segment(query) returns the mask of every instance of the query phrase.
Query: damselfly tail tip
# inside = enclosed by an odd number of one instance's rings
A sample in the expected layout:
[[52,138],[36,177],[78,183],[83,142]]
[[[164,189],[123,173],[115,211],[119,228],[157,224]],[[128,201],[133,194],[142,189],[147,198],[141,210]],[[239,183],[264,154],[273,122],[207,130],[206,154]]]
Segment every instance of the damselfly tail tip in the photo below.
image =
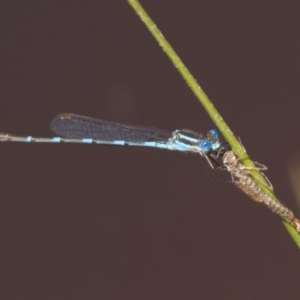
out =
[[7,141],[8,139],[8,134],[4,133],[0,133],[0,141]]

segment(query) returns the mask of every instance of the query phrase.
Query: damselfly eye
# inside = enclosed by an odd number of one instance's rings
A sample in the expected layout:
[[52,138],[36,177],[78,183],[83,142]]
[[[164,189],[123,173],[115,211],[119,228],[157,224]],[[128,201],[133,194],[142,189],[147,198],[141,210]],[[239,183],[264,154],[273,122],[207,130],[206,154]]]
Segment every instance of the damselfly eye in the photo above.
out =
[[219,139],[219,134],[217,130],[213,129],[214,130],[210,130],[207,134],[207,137],[209,141],[210,141],[212,145],[212,149],[215,150],[219,149],[221,145]]
[[210,137],[213,141],[213,137],[216,141],[217,140],[219,139],[219,134],[217,130],[213,129],[208,132],[208,137]]
[[202,140],[200,143],[200,148],[204,151],[202,152],[206,153],[212,150],[212,143],[208,140]]

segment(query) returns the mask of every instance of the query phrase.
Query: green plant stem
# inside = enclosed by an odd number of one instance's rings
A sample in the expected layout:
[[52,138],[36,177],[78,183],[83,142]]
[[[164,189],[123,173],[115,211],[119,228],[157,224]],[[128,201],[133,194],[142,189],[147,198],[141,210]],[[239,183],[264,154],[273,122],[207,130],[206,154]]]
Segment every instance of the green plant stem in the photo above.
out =
[[[240,143],[213,104],[179,57],[152,20],[140,4],[138,0],[128,0],[129,3],[147,27],[174,65],[205,109],[224,137],[230,145],[232,149],[237,155],[245,166],[251,168],[255,168],[255,165],[246,152],[244,148]],[[279,201],[275,196],[273,191],[269,190],[266,186],[260,183],[266,183],[265,179],[260,172],[254,169],[251,172],[257,184],[267,193],[276,200]],[[282,219],[282,222],[289,233],[299,248],[300,248],[300,236],[292,226]]]

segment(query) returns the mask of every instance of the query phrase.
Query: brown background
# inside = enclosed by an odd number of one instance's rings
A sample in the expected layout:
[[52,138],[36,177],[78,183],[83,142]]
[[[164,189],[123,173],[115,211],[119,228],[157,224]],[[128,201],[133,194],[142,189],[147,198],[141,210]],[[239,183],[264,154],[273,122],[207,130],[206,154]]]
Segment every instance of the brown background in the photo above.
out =
[[[232,185],[209,180],[199,156],[152,149],[61,144],[56,145],[2,143],[1,147],[0,232],[0,299],[300,299],[299,251],[275,215],[250,200]],[[187,128],[206,133],[214,125],[163,52],[130,7],[126,1],[2,1],[0,11],[0,75],[0,131],[24,135],[52,136],[49,126],[50,119],[60,112],[70,112],[132,124],[147,125],[168,129]],[[299,128],[300,62],[300,8],[296,1],[177,1],[171,0],[159,1],[143,0],[142,3],[207,93],[230,126],[241,139],[253,158],[269,167],[268,175],[280,199],[297,212],[297,207],[287,174],[288,161],[300,150]]]

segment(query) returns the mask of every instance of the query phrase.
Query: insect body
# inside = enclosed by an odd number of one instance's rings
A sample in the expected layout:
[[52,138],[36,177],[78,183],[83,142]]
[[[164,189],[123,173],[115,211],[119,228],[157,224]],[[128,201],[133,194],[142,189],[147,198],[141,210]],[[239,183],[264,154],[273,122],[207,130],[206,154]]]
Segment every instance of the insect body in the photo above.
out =
[[[232,150],[231,150],[224,153],[223,158],[223,163],[226,168],[231,174],[233,178],[235,185],[239,188],[251,198],[255,201],[262,203],[289,223],[295,228],[298,233],[300,233],[300,220],[294,217],[293,212],[285,206],[279,202],[275,200],[262,190],[253,179],[251,174],[249,171],[250,169],[246,167],[241,163],[239,159]],[[260,170],[264,170],[267,168],[257,163],[257,167],[254,169]],[[273,188],[269,182],[269,187]]]

